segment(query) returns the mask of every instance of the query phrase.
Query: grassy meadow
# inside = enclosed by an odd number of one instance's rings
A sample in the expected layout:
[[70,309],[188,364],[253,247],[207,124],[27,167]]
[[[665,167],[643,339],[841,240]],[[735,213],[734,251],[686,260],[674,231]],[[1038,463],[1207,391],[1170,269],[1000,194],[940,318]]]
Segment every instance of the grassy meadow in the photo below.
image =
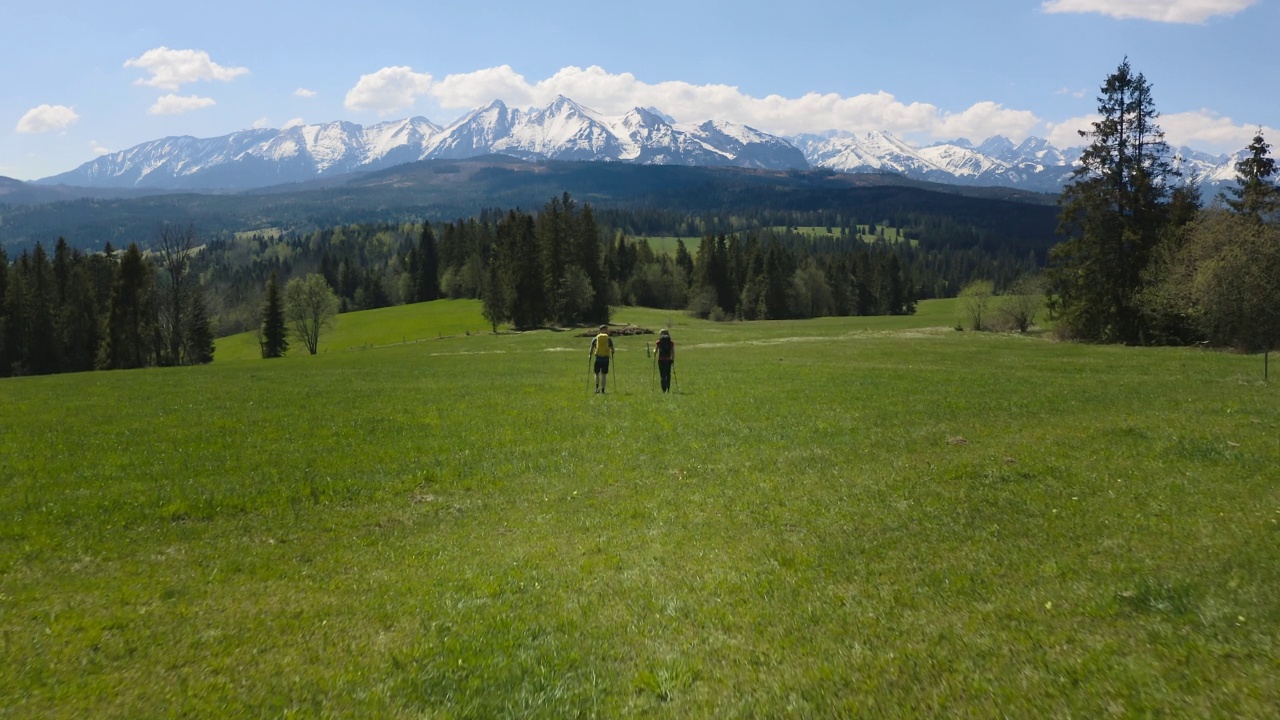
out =
[[[857,225],[856,234],[848,235],[849,239],[855,239],[867,243],[872,243],[883,240],[892,243],[908,241],[906,234],[899,228],[880,225]],[[683,242],[688,252],[696,256],[702,237],[642,236],[635,239],[647,241],[654,253],[674,256],[677,250],[677,241]],[[779,234],[791,231],[816,240],[839,240],[846,237],[840,229],[815,226],[775,226],[770,229]]]
[[273,717],[495,718],[500,717],[1276,717],[1280,703],[1280,394],[1262,379],[1262,358],[1207,351],[1074,345],[1033,337],[955,332],[955,305],[931,300],[915,316],[715,324],[648,309],[618,308],[615,321],[671,330],[678,347],[677,393],[658,394],[644,336],[622,337],[608,395],[590,393],[586,339],[571,331],[488,334],[477,303],[443,302],[345,315],[321,341],[321,353],[261,361],[253,337],[222,338],[211,366],[4,379],[0,395],[0,718]]

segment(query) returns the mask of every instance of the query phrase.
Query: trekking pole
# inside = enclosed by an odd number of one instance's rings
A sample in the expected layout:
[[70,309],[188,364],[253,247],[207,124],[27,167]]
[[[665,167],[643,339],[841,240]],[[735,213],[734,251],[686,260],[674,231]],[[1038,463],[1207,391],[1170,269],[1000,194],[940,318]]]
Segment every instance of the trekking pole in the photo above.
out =
[[[654,375],[656,371],[657,355],[655,347],[655,351],[653,354],[651,364],[651,393],[654,386]],[[649,351],[649,347],[646,343],[646,352],[648,356]]]
[[675,392],[680,393],[680,388],[678,380],[678,375],[673,361],[671,366],[672,380],[675,388]]
[[593,357],[589,355],[588,360],[588,377],[586,390],[590,395],[592,386],[593,364]]

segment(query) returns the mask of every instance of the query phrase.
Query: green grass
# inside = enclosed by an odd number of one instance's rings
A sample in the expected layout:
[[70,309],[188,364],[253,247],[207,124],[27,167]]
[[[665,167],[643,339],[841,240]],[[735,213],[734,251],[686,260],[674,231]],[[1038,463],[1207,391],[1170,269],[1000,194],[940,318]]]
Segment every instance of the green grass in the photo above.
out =
[[1273,717],[1280,702],[1280,485],[1280,407],[1274,386],[1261,383],[1261,358],[1183,349],[1098,347],[950,330],[955,308],[926,301],[916,317],[713,324],[654,310],[620,309],[615,320],[671,329],[679,348],[677,395],[653,393],[644,337],[622,337],[608,396],[589,394],[585,340],[570,332],[464,335],[483,326],[476,305],[441,303],[340,318],[329,352],[274,361],[222,356],[211,366],[4,380],[0,428],[0,717],[922,717]]
[[[356,349],[369,349],[384,345],[414,343],[441,339],[449,336],[486,333],[492,329],[482,316],[480,302],[469,300],[444,300],[429,304],[411,304],[371,311],[361,311],[338,315],[326,329],[322,330],[317,354]],[[250,332],[217,339],[215,350],[215,362],[262,359],[257,334]],[[307,354],[304,344],[291,340],[292,349],[285,357],[301,357]]]
[[674,257],[677,251],[677,241],[684,242],[687,252],[696,257],[701,242],[701,237],[651,236],[635,237],[636,242],[643,241],[648,243],[655,254],[661,255],[665,254]]
[[[891,243],[907,241],[908,239],[901,229],[889,226],[875,225],[856,225],[857,234],[848,236],[868,243],[875,242],[882,239]],[[820,226],[794,226],[790,227],[776,226],[772,230],[778,233],[789,231],[808,237],[823,240],[841,239],[845,236],[840,228]]]

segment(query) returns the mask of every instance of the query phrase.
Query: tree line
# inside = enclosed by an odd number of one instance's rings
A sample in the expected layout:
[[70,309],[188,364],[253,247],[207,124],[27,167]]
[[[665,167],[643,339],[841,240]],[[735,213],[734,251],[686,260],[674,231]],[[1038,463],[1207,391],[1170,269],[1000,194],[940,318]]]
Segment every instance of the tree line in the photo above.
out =
[[1103,84],[1098,99],[1098,121],[1080,135],[1090,142],[1061,198],[1060,230],[1067,239],[1053,248],[1046,276],[1051,312],[1062,335],[1086,341],[1139,344],[1209,343],[1252,351],[1273,349],[1280,341],[1280,194],[1273,179],[1277,167],[1260,128],[1237,166],[1237,185],[1205,206],[1196,178],[1182,177],[1172,162],[1172,153],[1159,126],[1150,83],[1125,59]]
[[0,247],[0,376],[5,376],[206,363],[212,360],[214,349],[212,324],[202,285],[192,271],[195,232],[167,226],[161,229],[152,252],[145,255],[134,243],[121,253],[108,246],[103,253],[86,253],[72,248],[60,237],[51,258],[40,243],[11,262]]

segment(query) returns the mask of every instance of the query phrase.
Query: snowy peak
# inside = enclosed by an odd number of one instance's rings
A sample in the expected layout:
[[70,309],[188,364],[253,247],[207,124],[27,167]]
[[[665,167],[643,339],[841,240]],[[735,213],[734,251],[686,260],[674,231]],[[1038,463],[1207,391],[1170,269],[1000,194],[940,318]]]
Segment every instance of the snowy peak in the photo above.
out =
[[543,107],[521,112],[497,100],[467,114],[443,129],[420,116],[366,126],[342,121],[277,129],[249,130],[214,139],[166,138],[101,157],[73,171],[39,181],[47,184],[178,189],[248,188],[378,169],[421,159],[462,158],[498,153],[531,160],[615,161],[652,164],[716,165],[779,169],[808,168],[806,158],[785,140],[734,123],[710,122],[694,127],[678,125],[657,110],[636,108],[621,116],[606,116],[561,95]]
[[[443,128],[420,116],[363,126],[341,121],[276,129],[250,129],[217,138],[167,137],[100,157],[72,171],[37,182],[102,188],[139,187],[166,189],[242,189],[309,180],[360,171],[369,171],[424,159],[458,159],[499,153],[528,160],[558,160],[755,168],[769,171],[819,167],[843,173],[893,173],[927,181],[972,185],[993,185],[1056,193],[1071,176],[1081,149],[1059,150],[1043,139],[1030,136],[1017,143],[1003,136],[989,137],[977,145],[964,138],[918,147],[884,130],[856,134],[834,131],[783,138],[722,119],[683,125],[656,108],[634,108],[618,116],[603,114],[561,95],[542,108],[514,109],[497,100],[468,113]],[[1180,147],[1172,163],[1185,174],[1209,185],[1233,182],[1238,155],[1213,156]]]

